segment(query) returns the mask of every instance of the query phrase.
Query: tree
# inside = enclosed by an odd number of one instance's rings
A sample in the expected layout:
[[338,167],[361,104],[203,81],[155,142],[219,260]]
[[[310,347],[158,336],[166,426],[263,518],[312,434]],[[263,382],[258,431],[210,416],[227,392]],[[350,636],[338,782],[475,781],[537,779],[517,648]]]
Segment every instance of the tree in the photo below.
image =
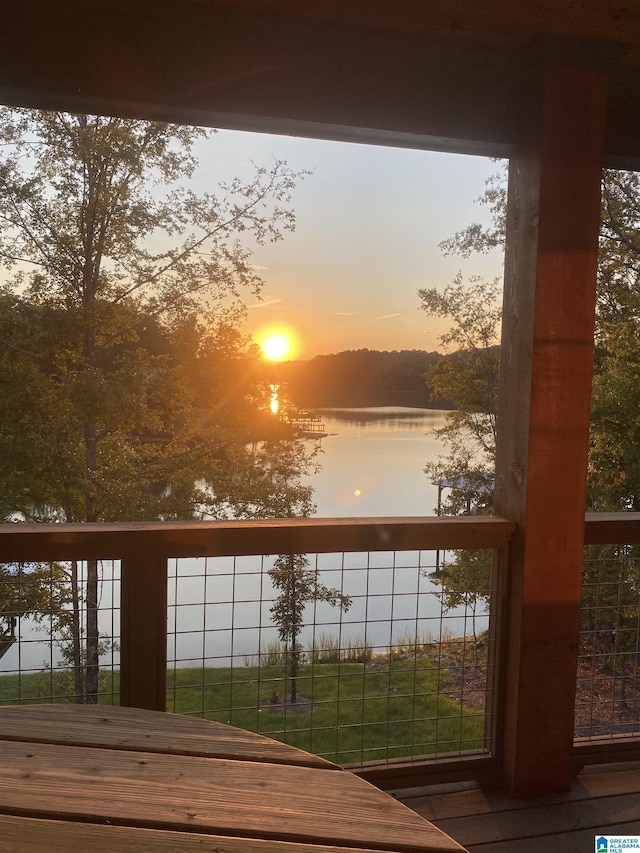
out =
[[[592,399],[588,489],[588,507],[593,510],[636,511],[640,510],[640,462],[638,455],[640,432],[640,335],[640,182],[636,173],[607,171],[603,174],[602,217],[599,252],[596,345]],[[620,678],[620,702],[625,707],[628,664],[638,665],[637,619],[640,584],[637,546],[622,543],[586,547],[583,577],[583,628],[585,640],[602,661],[604,670]]]
[[[427,370],[426,381],[435,395],[452,401],[456,409],[447,413],[445,425],[432,431],[449,449],[449,453],[425,467],[425,472],[439,488],[438,512],[448,514],[491,512],[493,503],[499,363],[499,348],[497,344],[501,316],[498,282],[474,277],[467,284],[460,273],[442,292],[434,288],[419,291],[423,309],[432,315],[450,319],[451,327],[440,338],[441,346],[454,350]],[[440,596],[445,612],[464,604],[472,613],[472,628],[476,653],[476,621],[478,610],[488,602],[490,594],[491,553],[481,550],[454,551],[450,560],[440,566],[430,579],[442,588]]]
[[637,321],[631,317],[628,321],[601,324],[599,339],[597,372],[594,378],[592,398],[592,422],[589,473],[589,501],[591,509],[640,512],[640,459],[638,452],[640,441],[640,344]]
[[453,352],[428,369],[426,379],[435,396],[452,401],[456,409],[447,413],[445,425],[433,432],[450,450],[448,455],[426,466],[425,471],[433,481],[450,485],[444,507],[445,512],[456,513],[465,509],[471,491],[475,511],[489,511],[492,501],[492,484],[495,458],[499,357],[498,339],[501,315],[498,281],[487,282],[476,276],[467,285],[460,274],[443,291],[433,288],[419,291],[421,307],[431,315],[449,319],[452,327],[439,338],[444,349],[454,348]]
[[[455,551],[453,560],[449,563],[443,563],[440,581],[442,588],[440,599],[446,611],[462,606],[471,611],[474,663],[478,665],[478,649],[477,620],[479,609],[487,604],[490,598],[490,583],[492,563],[492,551],[477,550]],[[439,582],[434,577],[433,582]]]
[[598,270],[598,305],[596,329],[596,350],[592,402],[591,444],[589,466],[589,501],[592,508],[600,510],[637,511],[640,506],[640,463],[637,456],[638,439],[640,435],[640,394],[638,380],[640,364],[640,181],[636,173],[606,171],[603,182],[603,207]]
[[[449,449],[449,453],[424,469],[433,482],[446,487],[446,499],[438,508],[439,512],[458,514],[462,512],[487,513],[492,512],[495,463],[500,352],[499,345],[501,317],[500,286],[498,279],[489,282],[475,275],[466,284],[460,272],[442,292],[436,288],[419,291],[422,309],[431,315],[451,320],[451,327],[440,338],[441,345],[452,352],[428,371],[426,380],[435,395],[451,400],[456,408],[447,415],[445,426],[433,432]],[[475,656],[477,655],[476,624],[478,609],[489,602],[492,556],[487,550],[453,551],[452,558],[431,581],[442,585],[441,600],[446,611],[461,605],[471,609]],[[482,202],[490,207],[493,220],[489,228],[474,222],[441,244],[442,253],[468,257],[475,252],[486,253],[503,244],[506,207],[506,190],[502,172],[488,179]]]
[[[304,442],[289,439],[263,443],[255,454],[252,477],[247,479],[248,491],[243,511],[244,516],[265,517],[308,517],[316,511],[312,500],[313,488],[301,482],[315,463],[318,447],[310,449]],[[285,646],[285,667],[290,686],[289,700],[294,705],[297,701],[297,679],[304,652],[298,638],[304,626],[304,615],[307,604],[323,601],[346,612],[351,604],[350,598],[338,589],[328,587],[320,582],[318,567],[313,567],[305,554],[282,554],[277,557],[268,573],[277,595],[270,610],[281,641]]]
[[598,273],[598,304],[596,338],[600,341],[606,324],[638,317],[640,306],[640,178],[636,172],[605,170],[603,174],[602,191],[602,214],[600,234]]
[[66,608],[70,601],[70,593],[65,568],[58,563],[44,564],[17,564],[0,564],[0,659],[9,650],[17,638],[15,632],[18,620],[25,617],[33,617],[39,624],[48,617],[60,631],[70,624],[70,614]]
[[[278,240],[295,225],[289,199],[297,177],[282,162],[256,170],[252,179],[221,185],[219,194],[196,194],[185,186],[197,166],[192,146],[208,133],[194,128],[119,119],[4,109],[0,129],[0,260],[12,274],[0,292],[0,478],[4,518],[94,522],[120,519],[181,518],[222,513],[233,499],[234,469],[246,467],[247,437],[259,429],[250,367],[253,354],[241,351],[244,343],[235,331],[243,315],[241,291],[259,292],[262,284],[250,263],[250,251],[240,240]],[[86,594],[86,672],[82,693],[86,701],[97,702],[98,646],[98,563],[90,561]],[[217,400],[203,393],[202,370],[214,364],[222,369],[235,361],[247,368],[246,382],[239,388],[217,387]],[[73,657],[80,668],[78,647]]]
[[350,605],[350,598],[336,588],[330,588],[320,583],[318,569],[311,567],[308,556],[300,554],[284,554],[277,557],[269,574],[274,587],[279,593],[271,608],[273,620],[277,627],[280,640],[285,644],[287,671],[290,681],[290,702],[295,705],[298,700],[297,683],[299,668],[304,656],[304,651],[298,639],[304,625],[304,613],[307,604],[323,601],[346,612]]

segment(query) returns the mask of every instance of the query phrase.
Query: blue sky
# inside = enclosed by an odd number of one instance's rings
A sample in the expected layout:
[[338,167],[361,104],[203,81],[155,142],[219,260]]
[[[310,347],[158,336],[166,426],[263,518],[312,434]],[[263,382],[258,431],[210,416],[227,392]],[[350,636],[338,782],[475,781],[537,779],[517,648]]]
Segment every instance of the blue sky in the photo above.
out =
[[472,221],[488,222],[488,212],[475,202],[484,189],[485,179],[499,167],[486,158],[219,130],[212,140],[199,144],[200,167],[195,188],[210,189],[216,182],[249,172],[250,162],[267,166],[275,159],[285,159],[293,169],[313,172],[297,188],[292,199],[297,219],[296,231],[277,244],[255,248],[253,262],[265,282],[262,304],[249,298],[249,329],[256,337],[275,326],[289,328],[298,340],[298,358],[350,349],[436,349],[442,326],[419,310],[418,289],[428,287],[444,287],[460,269],[465,276],[477,274],[489,278],[502,275],[502,253],[468,259],[443,257],[437,243]]

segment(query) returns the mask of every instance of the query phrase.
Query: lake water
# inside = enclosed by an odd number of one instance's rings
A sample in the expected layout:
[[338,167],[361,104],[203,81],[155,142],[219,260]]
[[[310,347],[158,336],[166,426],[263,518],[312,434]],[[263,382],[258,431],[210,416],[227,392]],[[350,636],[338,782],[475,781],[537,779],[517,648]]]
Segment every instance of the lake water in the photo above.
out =
[[[374,408],[321,411],[326,434],[320,441],[320,471],[311,478],[319,517],[416,516],[434,515],[438,492],[423,471],[425,463],[436,458],[444,448],[429,432],[443,424],[446,412],[418,409]],[[438,637],[444,629],[458,635],[469,633],[467,613],[460,609],[443,614],[438,591],[429,576],[440,556],[432,552],[408,552],[400,554],[319,555],[318,562],[322,581],[349,594],[353,601],[347,614],[325,604],[317,605],[306,621],[317,624],[316,632],[339,638],[342,645],[364,639],[368,644],[383,648],[407,635]],[[277,638],[266,601],[273,592],[267,574],[274,558],[247,557],[171,561],[169,569],[169,656],[179,666],[192,665],[206,657],[209,665],[226,665],[231,655],[251,657]],[[59,656],[39,639],[30,621],[24,620],[20,628],[23,643],[14,645],[0,662],[0,672],[41,666],[44,660],[56,666]],[[117,586],[118,569],[106,564],[103,573],[101,629],[115,637],[119,633],[119,612],[111,609],[111,574]],[[302,643],[311,643],[311,628],[306,628]]]
[[435,514],[437,491],[423,471],[424,465],[438,457],[443,451],[441,443],[428,433],[443,425],[447,413],[438,410],[382,408],[344,409],[320,412],[328,435],[321,442],[323,451],[320,457],[321,470],[313,479],[318,517],[421,516]]

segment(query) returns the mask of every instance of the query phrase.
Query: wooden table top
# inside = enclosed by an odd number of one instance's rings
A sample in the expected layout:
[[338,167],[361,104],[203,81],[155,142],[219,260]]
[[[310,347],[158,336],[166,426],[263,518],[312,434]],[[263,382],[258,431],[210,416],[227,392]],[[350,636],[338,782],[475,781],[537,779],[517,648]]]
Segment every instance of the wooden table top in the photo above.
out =
[[0,707],[0,852],[37,853],[41,851],[135,853],[154,850],[214,853],[340,853],[350,850],[431,853],[464,849],[427,821],[365,781],[327,761],[265,737],[221,724],[188,717],[129,708],[62,705]]

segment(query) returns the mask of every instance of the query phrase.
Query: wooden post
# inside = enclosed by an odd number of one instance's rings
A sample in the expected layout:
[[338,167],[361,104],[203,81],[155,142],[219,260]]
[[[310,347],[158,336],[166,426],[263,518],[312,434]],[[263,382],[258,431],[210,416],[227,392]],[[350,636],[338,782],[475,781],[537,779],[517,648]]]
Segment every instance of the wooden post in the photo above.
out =
[[135,553],[122,558],[121,563],[120,705],[162,711],[166,710],[167,644],[167,559],[152,551]]
[[524,796],[563,790],[570,786],[584,528],[601,176],[605,120],[606,75],[598,70],[564,65],[553,59],[540,67],[538,86],[528,105],[528,124],[521,149],[510,165],[496,481],[496,512],[516,522],[508,571],[508,634],[502,755],[506,777],[513,793]]

